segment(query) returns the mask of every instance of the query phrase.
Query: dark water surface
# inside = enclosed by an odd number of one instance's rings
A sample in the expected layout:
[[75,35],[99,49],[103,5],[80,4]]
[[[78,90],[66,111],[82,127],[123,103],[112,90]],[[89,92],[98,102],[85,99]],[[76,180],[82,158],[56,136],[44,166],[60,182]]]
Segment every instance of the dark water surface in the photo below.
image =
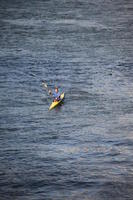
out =
[[[0,7],[0,200],[97,200],[133,200],[133,0],[87,0],[15,0],[1,0]],[[66,96],[64,104],[51,112],[47,111],[52,100],[41,86],[41,79],[45,79],[51,88],[57,85],[66,93]]]

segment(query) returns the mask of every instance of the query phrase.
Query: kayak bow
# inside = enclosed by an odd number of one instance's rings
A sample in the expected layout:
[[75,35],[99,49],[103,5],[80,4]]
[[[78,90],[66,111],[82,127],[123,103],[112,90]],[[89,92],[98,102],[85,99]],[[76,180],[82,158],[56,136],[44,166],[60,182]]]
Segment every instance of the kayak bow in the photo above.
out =
[[49,108],[49,110],[51,110],[57,106],[63,101],[64,97],[64,93],[62,93],[60,97],[60,100],[58,101],[52,102]]

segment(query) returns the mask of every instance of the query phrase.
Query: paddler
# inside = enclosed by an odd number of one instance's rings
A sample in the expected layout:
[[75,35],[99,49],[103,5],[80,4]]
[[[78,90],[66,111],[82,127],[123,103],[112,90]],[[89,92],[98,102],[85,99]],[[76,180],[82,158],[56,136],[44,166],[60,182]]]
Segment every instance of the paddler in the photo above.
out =
[[51,92],[53,91],[49,90],[49,94],[52,94],[54,98],[54,102],[61,100],[60,99],[60,95],[61,95],[59,91],[58,87],[55,87],[55,89],[53,93]]

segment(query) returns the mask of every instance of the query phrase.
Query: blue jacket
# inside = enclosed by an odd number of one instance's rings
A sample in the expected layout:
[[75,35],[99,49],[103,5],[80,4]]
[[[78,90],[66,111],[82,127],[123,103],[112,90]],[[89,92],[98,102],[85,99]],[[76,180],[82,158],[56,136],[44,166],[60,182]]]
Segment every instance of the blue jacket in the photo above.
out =
[[53,96],[55,99],[60,97],[61,93],[60,95],[60,92],[56,93],[54,90],[53,95]]

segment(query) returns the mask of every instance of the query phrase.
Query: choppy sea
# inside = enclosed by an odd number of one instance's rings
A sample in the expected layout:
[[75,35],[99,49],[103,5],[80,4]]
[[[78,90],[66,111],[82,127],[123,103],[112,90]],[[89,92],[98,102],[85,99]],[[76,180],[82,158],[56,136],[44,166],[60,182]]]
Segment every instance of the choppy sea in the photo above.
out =
[[[54,0],[1,0],[0,7],[0,200],[121,200],[133,200],[133,1],[131,0]],[[63,104],[51,111],[47,110],[52,101],[46,90],[42,86],[42,80],[45,80],[49,87],[53,89],[55,85],[65,92],[65,99]]]

